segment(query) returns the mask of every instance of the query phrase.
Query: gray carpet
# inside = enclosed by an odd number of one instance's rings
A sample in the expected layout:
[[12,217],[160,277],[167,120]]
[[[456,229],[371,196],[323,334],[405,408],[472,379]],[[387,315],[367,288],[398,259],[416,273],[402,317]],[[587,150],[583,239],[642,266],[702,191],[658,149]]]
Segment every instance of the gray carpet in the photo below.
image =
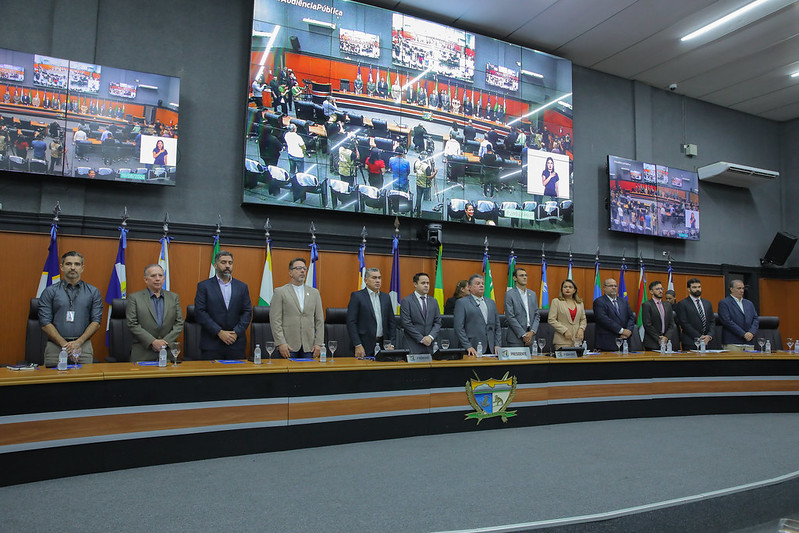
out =
[[[760,414],[639,419],[568,424],[400,439],[219,459],[98,474],[0,488],[0,531],[165,531],[416,532],[443,531],[514,524],[606,512],[690,496],[772,478],[799,471],[799,414]],[[741,530],[757,524],[741,524]]]

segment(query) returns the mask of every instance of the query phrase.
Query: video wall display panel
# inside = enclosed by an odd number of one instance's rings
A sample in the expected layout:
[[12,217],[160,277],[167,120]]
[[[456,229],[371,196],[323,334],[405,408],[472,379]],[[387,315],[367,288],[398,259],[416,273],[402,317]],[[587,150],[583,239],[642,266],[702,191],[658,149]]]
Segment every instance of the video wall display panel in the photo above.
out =
[[687,240],[699,240],[700,236],[698,178],[696,172],[608,155],[608,161],[610,192],[610,229],[615,231],[650,235]]
[[38,54],[0,49],[0,131],[5,149],[0,151],[0,170],[47,174],[81,179],[174,185],[177,176],[180,78],[85,63]]
[[566,233],[573,233],[573,177],[572,67],[569,61],[540,52],[388,10],[348,1],[309,4],[275,0],[255,0],[245,130],[243,201],[249,203],[416,217],[432,221],[452,221]]

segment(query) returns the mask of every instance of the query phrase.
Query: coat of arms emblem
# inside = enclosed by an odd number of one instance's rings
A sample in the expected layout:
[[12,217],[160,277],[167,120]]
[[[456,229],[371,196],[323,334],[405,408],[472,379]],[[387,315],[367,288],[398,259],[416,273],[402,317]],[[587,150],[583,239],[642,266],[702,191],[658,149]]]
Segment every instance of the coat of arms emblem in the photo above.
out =
[[470,379],[466,384],[466,393],[470,404],[476,412],[466,414],[466,419],[477,419],[478,424],[484,419],[499,416],[505,423],[509,417],[516,416],[516,411],[508,411],[507,408],[514,397],[518,379],[507,372],[500,380],[492,378],[487,380],[482,380],[475,374],[476,379]]

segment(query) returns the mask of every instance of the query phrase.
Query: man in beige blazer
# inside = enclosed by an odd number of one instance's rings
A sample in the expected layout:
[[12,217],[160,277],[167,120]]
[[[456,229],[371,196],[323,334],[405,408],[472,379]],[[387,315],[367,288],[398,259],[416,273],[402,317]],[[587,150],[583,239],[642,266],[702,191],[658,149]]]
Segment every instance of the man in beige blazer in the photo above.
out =
[[130,361],[135,362],[157,360],[161,348],[165,346],[169,350],[168,345],[177,340],[183,328],[184,320],[178,294],[162,289],[164,281],[164,269],[157,264],[146,266],[144,278],[146,289],[133,293],[127,297],[126,315],[128,326],[133,336]]
[[285,358],[294,357],[318,357],[324,340],[324,320],[321,296],[317,289],[305,285],[307,270],[307,264],[304,258],[294,258],[289,265],[290,283],[278,288],[274,292],[270,305],[270,323],[275,343],[281,356]]

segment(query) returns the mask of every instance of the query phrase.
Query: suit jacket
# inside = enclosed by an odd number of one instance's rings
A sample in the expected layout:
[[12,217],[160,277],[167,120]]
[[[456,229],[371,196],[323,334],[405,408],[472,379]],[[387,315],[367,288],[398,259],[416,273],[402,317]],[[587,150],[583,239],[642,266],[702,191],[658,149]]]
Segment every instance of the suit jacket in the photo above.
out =
[[403,327],[406,344],[411,353],[432,353],[432,346],[426,346],[420,342],[424,337],[428,335],[435,339],[437,338],[441,327],[441,316],[438,301],[430,295],[427,296],[427,314],[423,317],[421,303],[414,292],[402,300],[400,307],[400,319]]
[[622,298],[617,296],[618,308],[618,312],[609,297],[604,295],[594,300],[593,307],[596,326],[595,339],[595,346],[598,350],[605,351],[616,351],[618,348],[615,341],[619,336],[619,331],[621,328],[632,330],[634,326],[635,322],[634,316],[628,302]]
[[[347,311],[347,327],[353,346],[362,345],[367,356],[373,356],[376,339],[377,324],[368,289],[352,292]],[[384,341],[390,341],[394,344],[395,334],[395,312],[392,307],[389,295],[383,292],[379,292],[379,299],[382,318],[383,337]]]
[[682,300],[676,304],[676,321],[681,329],[681,341],[683,350],[688,350],[695,349],[694,339],[704,335],[714,336],[715,332],[715,318],[711,303],[707,300],[703,298],[701,300],[706,318],[707,327],[703,329],[701,319],[692,298],[689,296]]
[[320,346],[324,343],[324,318],[321,297],[318,289],[304,285],[305,296],[303,309],[301,312],[297,295],[291,283],[275,289],[270,305],[270,325],[276,346],[287,343],[291,352],[302,350],[310,352],[316,344]]
[[[551,301],[548,317],[548,323],[552,326],[555,331],[553,342],[555,348],[568,347],[574,346],[574,340],[578,331],[582,330],[584,335],[587,324],[587,320],[583,303],[577,303],[577,312],[573,321],[566,302],[556,298]],[[566,333],[570,333],[571,338],[567,338]]]
[[743,299],[743,313],[735,300],[732,296],[728,296],[719,302],[718,307],[719,322],[722,326],[722,344],[754,344],[754,338],[747,342],[743,337],[746,332],[749,332],[756,336],[759,326],[759,319],[753,304],[750,300]]
[[[195,299],[195,314],[197,323],[202,326],[200,342],[201,359],[226,358],[246,358],[246,332],[251,320],[251,302],[247,285],[236,279],[232,279],[230,306],[226,308],[217,275],[198,283]],[[222,330],[234,331],[237,335],[237,340],[230,346],[226,345],[217,335]]]
[[501,345],[501,328],[498,311],[495,302],[488,298],[484,298],[487,309],[487,320],[485,320],[476,301],[473,296],[470,295],[457,300],[454,312],[454,329],[459,341],[460,346],[465,349],[476,348],[478,343],[482,343],[484,353],[493,353],[494,347]]
[[665,317],[665,324],[666,330],[663,332],[663,323],[660,313],[654,300],[648,300],[642,304],[642,322],[644,329],[644,335],[643,344],[645,349],[652,350],[660,350],[660,336],[673,337],[676,333],[677,329],[674,318],[674,311],[670,303],[662,300]]
[[131,362],[157,360],[158,353],[152,350],[151,345],[154,340],[161,339],[169,343],[176,341],[183,329],[184,319],[178,296],[175,292],[162,291],[164,302],[164,313],[161,327],[157,324],[149,290],[145,289],[133,293],[127,296],[126,320],[133,337],[130,358]]
[[504,302],[504,313],[508,323],[508,328],[505,340],[505,346],[525,346],[521,338],[528,331],[537,331],[540,323],[540,315],[537,303],[537,297],[535,292],[528,289],[526,293],[530,313],[533,315],[532,323],[529,319],[528,314],[524,306],[521,294],[516,288],[507,289]]

